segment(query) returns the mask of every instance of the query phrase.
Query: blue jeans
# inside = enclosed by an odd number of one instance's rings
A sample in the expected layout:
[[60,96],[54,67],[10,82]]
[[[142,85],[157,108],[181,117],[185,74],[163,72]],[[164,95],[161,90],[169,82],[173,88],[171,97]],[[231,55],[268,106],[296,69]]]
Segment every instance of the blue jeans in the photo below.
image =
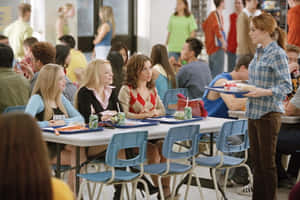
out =
[[224,59],[225,53],[223,49],[219,49],[218,51],[210,55],[209,56],[209,65],[211,72],[212,79],[219,74],[223,73],[224,71]]
[[226,71],[231,72],[233,71],[236,64],[236,56],[237,58],[236,54],[229,52],[227,52],[228,64],[228,70]]
[[180,57],[180,52],[169,52],[168,55],[169,59],[170,58],[173,56],[176,60],[177,62]]

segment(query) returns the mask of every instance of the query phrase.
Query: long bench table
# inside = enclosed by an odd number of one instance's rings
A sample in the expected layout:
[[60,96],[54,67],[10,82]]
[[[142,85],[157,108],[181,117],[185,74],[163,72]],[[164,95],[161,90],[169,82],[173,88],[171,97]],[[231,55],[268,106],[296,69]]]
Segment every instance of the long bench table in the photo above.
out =
[[[281,118],[281,122],[285,124],[295,124],[300,123],[300,116],[290,116],[282,115]],[[228,113],[229,116],[235,118],[242,119],[246,119],[245,112],[246,111],[233,111],[229,110]]]
[[[99,145],[108,144],[112,136],[117,133],[122,133],[139,130],[148,130],[148,140],[155,139],[164,138],[170,128],[190,124],[200,124],[200,132],[205,133],[210,133],[218,132],[221,128],[224,122],[231,121],[233,119],[225,119],[219,118],[207,117],[200,121],[193,122],[181,124],[160,124],[155,126],[151,126],[139,128],[119,129],[121,128],[109,129],[105,128],[103,131],[93,132],[78,134],[62,134],[58,136],[52,133],[47,132],[43,132],[43,138],[48,142],[52,142],[57,143],[57,151],[60,152],[61,144],[67,144],[71,145],[76,146],[76,173],[80,173],[80,147],[98,146]],[[61,168],[60,159],[60,154],[58,153],[57,156],[57,165],[56,176],[60,178],[60,166]],[[79,179],[80,178],[76,177],[76,194],[79,189]],[[213,151],[213,145],[211,142],[211,151]],[[213,140],[213,135],[211,134],[211,140]]]

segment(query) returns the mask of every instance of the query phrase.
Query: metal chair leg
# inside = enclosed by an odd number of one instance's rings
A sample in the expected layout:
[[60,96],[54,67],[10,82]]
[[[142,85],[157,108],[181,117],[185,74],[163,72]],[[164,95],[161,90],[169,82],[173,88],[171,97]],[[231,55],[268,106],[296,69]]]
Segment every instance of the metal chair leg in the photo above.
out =
[[165,200],[164,195],[162,184],[161,179],[163,177],[159,176],[158,178],[159,188],[161,200]]
[[[100,184],[100,186],[97,197],[96,199],[100,199],[100,196],[102,192],[103,186],[105,184]],[[98,184],[95,184],[95,189],[97,185]]]
[[127,183],[125,183],[121,184],[125,186],[125,187],[127,198],[128,199],[130,199],[130,197]]
[[224,193],[225,193],[227,188],[226,188],[228,180],[228,176],[230,168],[226,168],[225,173],[225,178],[223,188]]
[[187,200],[189,188],[191,183],[192,175],[191,174],[187,175],[189,176],[187,185],[186,190],[186,191],[184,199]]
[[196,181],[200,195],[200,198],[203,200],[204,200],[204,195],[203,194],[201,185],[198,177],[197,177],[195,172],[191,172],[190,174],[192,174],[195,178],[196,176]]
[[171,195],[171,199],[174,199],[175,197],[176,186],[175,188],[176,184],[176,180],[177,176],[175,176],[177,175],[173,176],[173,183],[171,193],[172,191]]
[[77,200],[80,200],[83,195],[83,189],[85,184],[87,184],[87,181],[82,181],[82,183],[80,185],[79,194],[78,192]]
[[212,170],[212,174],[213,178],[214,186],[216,193],[216,199],[219,200],[220,200],[219,193],[218,185],[217,184],[216,174],[216,170],[214,167]]
[[149,200],[150,200],[150,196],[149,189],[147,183],[142,179],[140,179],[136,182],[141,182],[144,186],[146,194],[146,198]]
[[[91,182],[87,183],[87,188],[89,199],[93,199],[95,191],[96,184]],[[85,173],[88,173],[88,169],[87,171],[88,165],[87,165],[83,167],[83,169]],[[91,190],[91,186],[93,186],[92,188],[92,192]]]
[[244,166],[247,170],[248,174],[250,180],[249,180],[252,186],[253,186],[253,176],[250,168],[247,164],[243,164],[240,166]]
[[132,182],[132,189],[131,200],[135,200],[136,198],[136,193],[137,181],[133,181],[135,182]]
[[121,199],[122,200],[125,198],[123,197],[124,191],[124,184],[120,184],[122,185],[121,188],[121,197],[120,195]]

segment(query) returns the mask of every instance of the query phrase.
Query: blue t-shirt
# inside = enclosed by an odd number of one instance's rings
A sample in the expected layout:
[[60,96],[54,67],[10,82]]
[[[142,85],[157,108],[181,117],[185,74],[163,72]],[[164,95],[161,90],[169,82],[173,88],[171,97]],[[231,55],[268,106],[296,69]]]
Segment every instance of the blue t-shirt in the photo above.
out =
[[[230,118],[228,115],[228,108],[223,99],[220,96],[218,99],[214,100],[210,100],[207,98],[209,91],[207,88],[204,93],[202,98],[204,102],[204,106],[208,113],[208,116],[215,117],[226,118]],[[213,87],[216,81],[217,81],[220,79],[232,80],[232,75],[231,77],[230,73],[224,72],[224,73],[217,75],[212,81],[209,85],[209,87]],[[237,95],[236,97],[238,97]]]
[[164,97],[165,94],[167,90],[172,88],[171,85],[170,80],[169,82],[168,78],[161,74],[160,74],[156,80],[155,83],[158,94],[159,95],[161,100],[163,101]]

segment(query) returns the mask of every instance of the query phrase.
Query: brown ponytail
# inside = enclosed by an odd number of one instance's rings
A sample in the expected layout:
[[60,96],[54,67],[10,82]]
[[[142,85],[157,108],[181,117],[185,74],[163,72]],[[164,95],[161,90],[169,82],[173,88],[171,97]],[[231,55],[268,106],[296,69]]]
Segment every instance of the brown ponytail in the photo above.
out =
[[284,49],[285,49],[286,43],[286,33],[279,27],[278,26],[276,21],[272,15],[268,13],[262,13],[262,14],[253,18],[252,17],[252,22],[255,27],[256,28],[260,30],[268,32],[273,40],[277,41],[278,45]]
[[284,31],[279,27],[277,26],[275,29],[274,33],[272,34],[271,35],[273,39],[273,34],[275,38],[274,38],[277,42],[280,47],[284,49],[285,49],[286,45],[286,35],[285,31]]

